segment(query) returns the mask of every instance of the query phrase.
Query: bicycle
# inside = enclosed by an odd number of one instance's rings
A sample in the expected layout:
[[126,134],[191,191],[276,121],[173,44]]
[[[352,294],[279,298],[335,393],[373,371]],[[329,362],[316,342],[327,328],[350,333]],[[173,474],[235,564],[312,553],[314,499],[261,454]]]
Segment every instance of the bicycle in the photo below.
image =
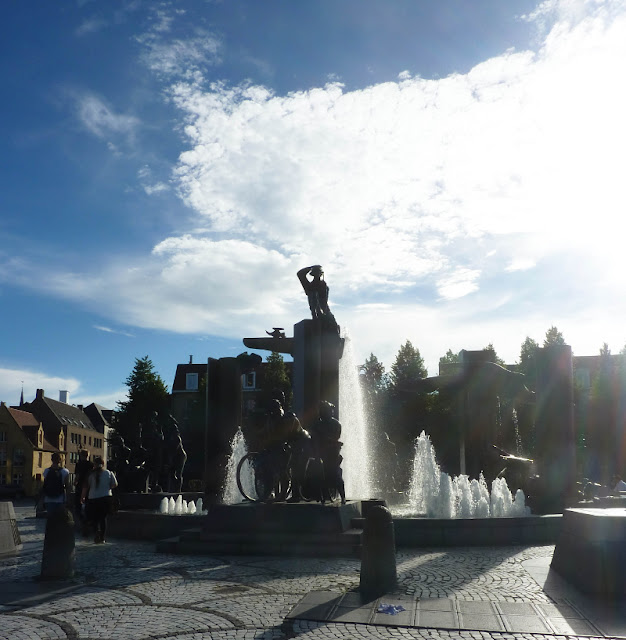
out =
[[306,502],[317,501],[323,504],[327,501],[332,502],[336,501],[339,493],[337,488],[334,483],[329,483],[324,470],[324,460],[320,457],[309,457],[306,464],[304,476],[304,481],[301,490],[302,497]]
[[[236,474],[237,486],[242,496],[247,500],[253,502],[271,502],[282,501],[286,499],[291,489],[291,449],[286,444],[281,450],[254,452],[247,453],[238,463]],[[245,476],[251,472],[253,482],[245,482]]]

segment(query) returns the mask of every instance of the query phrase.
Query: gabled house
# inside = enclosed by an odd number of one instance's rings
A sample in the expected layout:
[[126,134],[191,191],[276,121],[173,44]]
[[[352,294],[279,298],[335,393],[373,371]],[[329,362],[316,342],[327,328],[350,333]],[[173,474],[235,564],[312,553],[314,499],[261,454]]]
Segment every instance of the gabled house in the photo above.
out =
[[[13,485],[22,489],[24,495],[35,496],[39,493],[43,480],[43,470],[51,465],[51,459],[52,453],[60,450],[48,441],[44,433],[43,425],[32,413],[19,409],[8,407],[3,401],[0,405],[0,484]],[[62,434],[60,443],[64,444],[64,438]]]
[[113,418],[113,410],[104,407],[96,403],[92,403],[84,407],[81,405],[77,405],[77,407],[83,410],[90,420],[95,429],[101,434],[103,435],[104,443],[104,460],[108,460],[108,448],[107,444],[109,435],[109,431]]
[[82,449],[88,449],[91,458],[95,455],[104,456],[104,434],[98,431],[82,408],[46,397],[43,389],[37,389],[35,401],[22,405],[21,409],[30,412],[42,423],[45,436],[51,444],[66,453],[65,466],[70,470],[72,483],[74,466],[78,459],[78,452]]

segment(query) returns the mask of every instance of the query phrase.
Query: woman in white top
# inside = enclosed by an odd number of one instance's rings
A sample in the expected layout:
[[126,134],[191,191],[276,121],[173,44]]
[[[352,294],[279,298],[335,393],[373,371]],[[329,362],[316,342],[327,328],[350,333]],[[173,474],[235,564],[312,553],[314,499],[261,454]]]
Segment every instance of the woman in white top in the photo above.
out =
[[111,510],[112,502],[112,490],[118,486],[117,480],[114,474],[104,468],[104,462],[101,456],[95,456],[93,461],[94,463],[94,470],[90,473],[83,491],[82,502],[87,501],[87,518],[94,523],[95,529],[95,544],[105,543],[106,523],[107,517]]

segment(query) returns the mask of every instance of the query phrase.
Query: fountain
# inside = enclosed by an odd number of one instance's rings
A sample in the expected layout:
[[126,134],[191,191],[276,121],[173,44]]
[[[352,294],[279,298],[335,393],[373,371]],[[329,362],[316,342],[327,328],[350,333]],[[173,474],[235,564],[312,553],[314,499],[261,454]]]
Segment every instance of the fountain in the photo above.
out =
[[[239,490],[236,481],[236,473],[239,462],[248,452],[247,446],[245,440],[242,430],[238,428],[230,443],[230,453],[227,464],[225,480],[221,500],[223,504],[231,505],[241,503],[244,499]],[[246,491],[250,495],[254,495],[254,490],[253,471],[248,467],[245,473],[242,473],[242,482]]]
[[478,518],[501,517],[524,517],[530,515],[530,509],[526,506],[524,492],[518,489],[513,497],[504,477],[493,480],[491,494],[482,472],[478,479],[471,479],[464,474],[453,478],[441,471],[436,459],[435,451],[428,435],[422,431],[415,443],[415,454],[407,505],[402,505],[392,510],[398,515],[409,515],[433,518]]
[[353,344],[348,331],[344,330],[342,334],[344,341],[343,355],[339,363],[339,414],[338,418],[342,425],[342,454],[344,458],[342,466],[346,492],[347,497],[366,499],[374,497],[374,490],[372,472],[374,468],[372,456],[369,445],[371,441],[369,435],[357,365],[354,355]]

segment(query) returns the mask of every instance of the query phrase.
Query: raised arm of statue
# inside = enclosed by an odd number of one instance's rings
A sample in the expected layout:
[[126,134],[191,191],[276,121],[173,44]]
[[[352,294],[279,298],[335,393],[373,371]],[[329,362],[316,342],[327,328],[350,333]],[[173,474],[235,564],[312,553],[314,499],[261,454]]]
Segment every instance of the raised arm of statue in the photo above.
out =
[[[330,312],[328,308],[328,287],[323,278],[324,274],[321,265],[313,265],[299,270],[297,273],[299,279],[308,298],[309,305],[313,319],[318,318],[325,314],[329,316]],[[311,275],[311,281],[307,276]]]

